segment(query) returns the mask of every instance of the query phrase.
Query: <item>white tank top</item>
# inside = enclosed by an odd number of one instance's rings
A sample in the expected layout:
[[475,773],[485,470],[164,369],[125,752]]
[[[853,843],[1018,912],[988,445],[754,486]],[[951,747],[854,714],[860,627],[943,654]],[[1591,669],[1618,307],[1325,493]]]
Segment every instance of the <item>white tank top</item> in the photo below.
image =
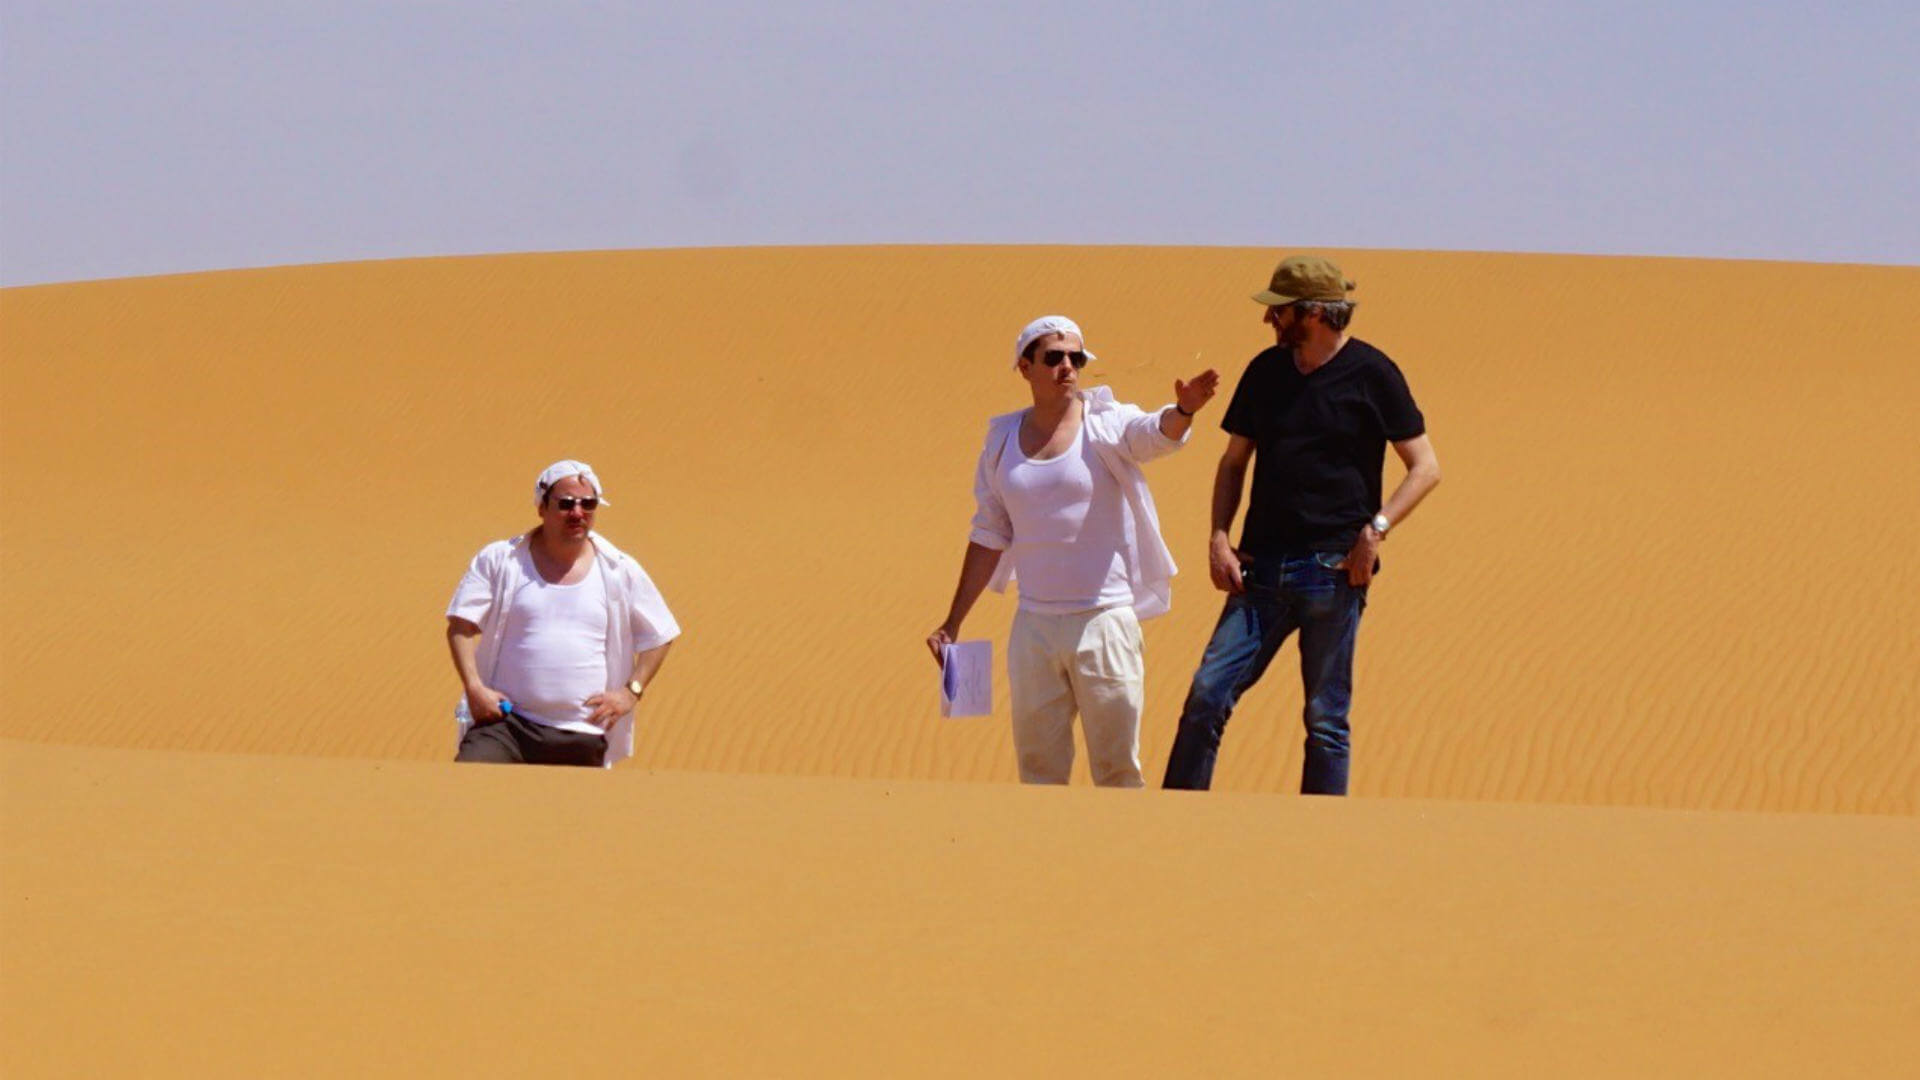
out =
[[556,585],[546,582],[529,566],[528,581],[513,596],[502,635],[502,645],[494,675],[494,687],[513,702],[515,713],[545,725],[574,731],[598,733],[602,730],[585,722],[592,711],[582,703],[587,697],[607,691],[608,595],[597,557],[587,578],[574,585]]
[[1071,447],[1054,458],[1029,459],[1019,445],[1019,424],[1012,425],[999,462],[997,484],[1012,525],[1013,540],[1006,557],[1012,558],[1021,608],[1040,614],[1069,614],[1132,604],[1133,595],[1127,572],[1124,494],[1088,439],[1084,419]]

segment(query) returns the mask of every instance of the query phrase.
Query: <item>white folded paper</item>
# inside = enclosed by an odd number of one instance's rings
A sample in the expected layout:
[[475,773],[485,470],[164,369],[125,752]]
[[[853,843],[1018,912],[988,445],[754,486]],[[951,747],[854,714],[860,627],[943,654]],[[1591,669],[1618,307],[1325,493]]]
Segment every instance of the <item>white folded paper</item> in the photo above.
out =
[[941,682],[941,716],[951,718],[992,715],[992,644],[988,639],[950,643],[943,647]]

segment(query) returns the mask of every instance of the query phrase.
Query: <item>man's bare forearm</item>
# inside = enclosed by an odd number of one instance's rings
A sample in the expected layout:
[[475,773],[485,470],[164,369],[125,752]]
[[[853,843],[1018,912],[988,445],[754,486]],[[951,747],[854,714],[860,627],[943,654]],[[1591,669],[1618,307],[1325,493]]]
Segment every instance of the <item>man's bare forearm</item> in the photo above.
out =
[[463,688],[471,688],[482,684],[477,668],[477,647],[480,635],[479,627],[463,620],[449,619],[447,635],[450,651],[456,672]]
[[1178,441],[1190,430],[1193,420],[1192,414],[1181,411],[1177,408],[1166,408],[1159,413],[1158,429],[1165,438]]
[[1437,468],[1430,470],[1417,469],[1409,471],[1388,499],[1381,512],[1395,525],[1401,523],[1438,484],[1440,477]]
[[1425,434],[1415,438],[1394,443],[1393,447],[1408,470],[1380,511],[1394,524],[1402,522],[1439,483],[1441,478],[1440,465],[1430,439]]
[[953,600],[942,628],[953,634],[957,634],[960,626],[983,590],[992,578],[1003,552],[970,541],[966,551]]
[[650,687],[656,674],[661,667],[672,644],[670,641],[656,647],[635,653],[632,677],[644,688]]
[[1213,537],[1226,536],[1230,531],[1242,497],[1246,467],[1246,463],[1223,457],[1217,466],[1211,505],[1211,528]]

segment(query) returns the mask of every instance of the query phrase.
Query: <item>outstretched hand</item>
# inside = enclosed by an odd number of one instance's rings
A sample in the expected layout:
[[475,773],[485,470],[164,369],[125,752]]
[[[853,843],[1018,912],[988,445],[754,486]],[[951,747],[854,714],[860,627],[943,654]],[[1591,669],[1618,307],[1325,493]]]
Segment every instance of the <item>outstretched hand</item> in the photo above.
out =
[[1174,386],[1175,398],[1180,409],[1188,414],[1196,413],[1210,401],[1218,390],[1219,374],[1213,369],[1209,368],[1188,381],[1176,380]]

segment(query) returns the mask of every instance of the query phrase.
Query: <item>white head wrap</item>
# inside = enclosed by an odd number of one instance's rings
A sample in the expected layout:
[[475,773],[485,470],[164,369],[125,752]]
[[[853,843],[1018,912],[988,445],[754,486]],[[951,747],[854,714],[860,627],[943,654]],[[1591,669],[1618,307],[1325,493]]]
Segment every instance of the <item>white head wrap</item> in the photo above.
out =
[[551,464],[541,473],[536,482],[535,498],[536,508],[542,505],[549,490],[560,481],[572,477],[580,477],[588,483],[604,507],[611,505],[604,495],[601,483],[589,465],[576,460],[566,459]]
[[1015,345],[1013,366],[1017,368],[1028,346],[1038,338],[1055,333],[1066,334],[1070,333],[1082,338],[1082,347],[1090,360],[1099,359],[1091,350],[1085,350],[1085,337],[1080,328],[1073,320],[1064,316],[1050,315],[1032,321],[1021,332]]

